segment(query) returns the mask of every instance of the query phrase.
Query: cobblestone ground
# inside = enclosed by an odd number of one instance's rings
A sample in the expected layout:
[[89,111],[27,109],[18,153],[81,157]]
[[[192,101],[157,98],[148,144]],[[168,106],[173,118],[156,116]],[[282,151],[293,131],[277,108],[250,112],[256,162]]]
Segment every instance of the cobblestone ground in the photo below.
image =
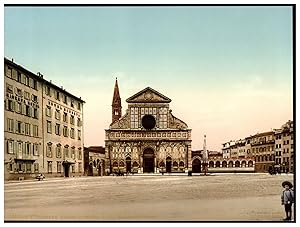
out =
[[92,177],[48,179],[41,181],[5,182],[4,187],[4,217],[6,221],[13,220],[67,220],[74,221],[78,220],[95,221],[202,221],[281,221],[285,216],[284,210],[280,203],[281,185],[282,181],[286,180],[293,181],[293,175],[279,175],[273,176],[265,174],[215,174],[208,176],[139,176],[117,177]]

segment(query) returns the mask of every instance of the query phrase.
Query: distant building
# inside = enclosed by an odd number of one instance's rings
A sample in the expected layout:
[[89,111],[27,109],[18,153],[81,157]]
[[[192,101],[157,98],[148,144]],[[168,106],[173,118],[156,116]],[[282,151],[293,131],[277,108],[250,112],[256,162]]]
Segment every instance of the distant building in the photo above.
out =
[[258,133],[250,138],[250,142],[253,155],[254,154],[256,166],[255,164],[255,171],[258,172],[268,172],[270,168],[273,168],[275,160],[275,153],[274,148],[275,142],[274,135],[274,131],[267,131],[269,132]]
[[105,168],[105,163],[109,160],[106,160],[105,152],[105,148],[101,146],[91,146],[89,147],[85,147],[84,150],[84,171],[85,175],[92,176],[102,176],[106,175]]
[[[254,168],[255,164],[254,159],[249,157],[233,157],[235,158],[225,157],[224,159],[224,154],[222,150],[222,152],[214,151],[208,151],[208,172],[254,172]],[[202,173],[203,171],[203,150],[194,150],[196,151],[192,151],[192,167],[193,173]],[[231,144],[231,147],[236,145],[235,144],[232,140],[228,145]]]
[[218,159],[223,157],[223,156],[222,152],[216,151],[208,151],[208,158],[211,159]]
[[278,172],[294,172],[294,138],[293,121],[288,120],[280,129],[276,129],[269,131],[249,136],[244,139],[237,140],[224,143],[222,148],[223,158],[229,159],[236,158],[243,159],[243,158],[255,160],[255,172],[267,172],[274,169]]
[[47,176],[63,176],[67,177],[83,174],[83,107],[84,101],[61,88],[44,79],[41,74],[35,74],[9,60],[4,57],[4,90],[5,94],[4,101],[5,105],[4,118],[4,136],[5,148],[4,156],[5,172],[4,170],[5,180],[35,177],[37,173],[42,173]]
[[234,141],[230,141],[222,144],[223,145],[222,150],[223,158],[227,159],[231,157],[231,146],[235,144],[235,143]]
[[279,129],[275,129],[275,167],[276,169],[281,171],[282,172],[294,172],[294,138],[293,121],[288,121]]

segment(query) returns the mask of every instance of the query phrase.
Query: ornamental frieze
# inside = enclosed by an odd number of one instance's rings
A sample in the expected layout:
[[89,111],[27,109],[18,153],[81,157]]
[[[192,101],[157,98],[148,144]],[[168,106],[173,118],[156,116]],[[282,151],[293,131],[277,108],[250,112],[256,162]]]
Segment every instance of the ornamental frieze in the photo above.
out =
[[141,139],[145,139],[149,138],[154,139],[152,138],[161,139],[190,139],[190,133],[189,131],[179,132],[120,132],[106,131],[106,139],[126,139],[130,140],[131,139],[137,139],[135,140]]

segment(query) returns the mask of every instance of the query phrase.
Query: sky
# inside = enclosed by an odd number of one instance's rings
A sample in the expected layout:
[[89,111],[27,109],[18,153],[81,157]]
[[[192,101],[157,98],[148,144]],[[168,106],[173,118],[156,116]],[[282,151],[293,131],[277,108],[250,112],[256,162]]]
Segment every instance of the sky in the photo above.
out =
[[293,120],[292,8],[288,6],[235,6],[128,7],[4,7],[4,55],[18,64],[35,73],[41,72],[46,80],[50,80],[86,102],[84,106],[84,146],[104,146],[105,132],[111,122],[111,107],[115,80],[117,76],[122,102],[123,115],[127,107],[126,99],[148,86],[156,90],[171,99],[170,107],[172,114],[187,123],[192,132],[192,150],[203,149],[203,136],[206,135],[207,149],[220,151],[224,142],[247,137],[256,133],[278,128],[288,120]]

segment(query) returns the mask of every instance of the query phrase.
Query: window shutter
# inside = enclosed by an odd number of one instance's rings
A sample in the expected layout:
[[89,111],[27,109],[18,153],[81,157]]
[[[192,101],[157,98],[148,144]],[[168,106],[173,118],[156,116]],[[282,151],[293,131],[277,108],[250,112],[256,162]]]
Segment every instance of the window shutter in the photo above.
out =
[[12,100],[12,111],[15,111],[15,102],[16,101]]
[[26,112],[26,105],[25,104],[21,106],[23,107],[21,108],[22,110],[22,114],[24,114],[25,116]]
[[23,108],[22,110],[23,106],[23,105],[24,104],[21,103],[17,104],[18,106],[19,109],[20,107],[19,111],[21,115],[23,112]]
[[17,142],[15,142],[17,141],[13,142],[12,146],[13,152],[13,154],[17,154]]
[[23,156],[21,157],[26,157],[26,146],[27,148],[26,143],[22,143],[22,154]]
[[25,123],[21,123],[21,133],[24,134],[25,132]]
[[33,136],[33,131],[32,128],[33,130],[33,125],[29,124],[29,135],[32,136]]
[[39,152],[40,152],[41,145],[37,144],[36,147],[36,155],[39,156]]
[[15,127],[15,131],[18,132],[18,121],[16,119],[15,123],[16,121]]
[[6,140],[6,147],[5,145],[6,149],[6,153],[9,153],[9,140]]
[[30,157],[32,154],[32,149],[33,151],[31,143],[29,143],[29,149],[28,147],[29,151],[28,152]]
[[39,109],[37,107],[36,112],[36,116],[38,120],[39,117]]

